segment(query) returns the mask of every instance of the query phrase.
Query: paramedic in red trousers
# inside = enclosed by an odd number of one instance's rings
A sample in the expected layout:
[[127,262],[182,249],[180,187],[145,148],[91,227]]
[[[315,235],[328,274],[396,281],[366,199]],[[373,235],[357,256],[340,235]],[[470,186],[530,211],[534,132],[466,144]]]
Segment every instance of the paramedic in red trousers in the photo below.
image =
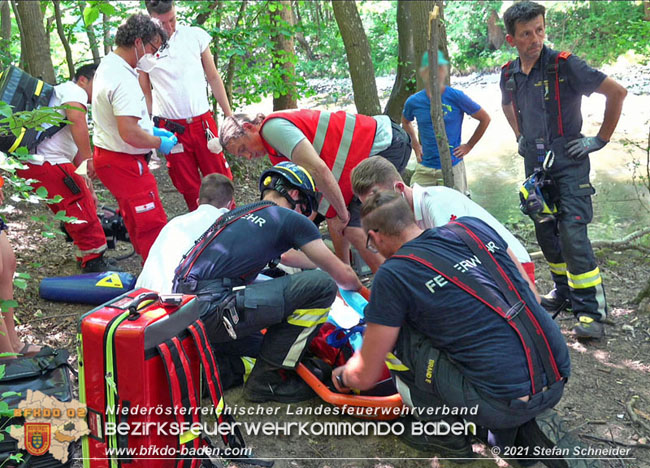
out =
[[400,175],[393,166],[382,158],[370,158],[363,161],[352,171],[351,180],[353,190],[356,196],[363,202],[376,192],[381,191],[394,191],[400,194],[407,202],[415,217],[417,225],[423,229],[428,229],[446,224],[462,216],[470,216],[478,218],[485,222],[501,236],[508,246],[508,250],[521,264],[523,269],[522,276],[526,279],[539,302],[539,298],[535,286],[534,265],[526,249],[507,228],[482,207],[457,190],[443,186],[420,187],[417,183],[411,188],[404,183]]
[[76,250],[76,256],[83,273],[106,271],[117,267],[103,256],[107,246],[104,232],[99,220],[90,182],[74,172],[83,161],[88,161],[88,174],[94,178],[91,149],[87,121],[87,106],[92,96],[93,80],[97,65],[89,64],[78,68],[73,81],[69,81],[55,86],[49,106],[69,105],[71,108],[59,111],[70,123],[39,144],[29,162],[26,163],[27,169],[16,171],[20,177],[36,180],[30,185],[34,188],[46,187],[50,199],[58,195],[62,197],[61,202],[47,205],[55,213],[65,210],[66,216],[76,217],[79,223],[66,223],[65,229],[73,240]]
[[[507,245],[493,229],[477,218],[463,217],[457,220],[479,238],[492,259],[470,263],[475,254],[456,232],[446,226],[423,231],[417,224],[407,201],[398,192],[376,192],[364,203],[361,214],[368,241],[387,259],[375,276],[369,303],[365,310],[366,328],[362,347],[345,365],[333,371],[332,380],[338,391],[363,390],[372,387],[387,364],[405,404],[422,412],[415,412],[417,421],[408,418],[402,440],[418,449],[433,452],[443,457],[472,457],[471,434],[448,433],[444,435],[442,422],[464,426],[460,416],[430,414],[429,409],[468,410],[463,417],[488,430],[488,443],[501,447],[528,446],[532,457],[534,446],[547,447],[556,443],[561,447],[568,439],[560,442],[559,417],[550,410],[561,398],[570,369],[568,348],[559,328],[548,313],[540,306],[507,251]],[[505,306],[509,294],[515,294],[517,312],[508,319],[489,306]],[[440,435],[417,435],[418,421],[440,423]],[[508,279],[502,287],[485,266],[489,262]],[[465,233],[463,226],[455,226]],[[473,281],[480,285],[471,287]]]
[[167,47],[155,54],[155,60],[140,65],[140,82],[150,109],[154,115],[165,119],[158,125],[163,126],[166,119],[185,126],[185,131],[178,135],[179,143],[166,158],[170,177],[175,187],[183,196],[190,211],[196,208],[202,174],[220,173],[232,179],[232,174],[222,150],[215,154],[208,148],[208,138],[216,138],[218,134],[216,123],[212,114],[206,93],[206,79],[226,118],[232,114],[223,82],[217,70],[210,48],[211,36],[201,28],[177,24],[174,2],[170,0],[146,0],[145,4],[148,12],[152,17],[160,21],[169,38]]
[[[545,46],[545,7],[536,3],[525,1],[514,3],[504,14],[508,43],[517,49],[519,57],[503,66],[501,76],[502,105],[504,113],[515,134],[520,155],[524,158],[526,177],[530,176],[550,150],[555,158],[550,170],[559,212],[554,221],[535,223],[536,237],[550,268],[555,287],[550,293],[542,298],[542,305],[550,312],[561,310],[568,305],[579,320],[573,331],[578,338],[601,338],[604,333],[602,321],[607,315],[606,298],[602,280],[587,232],[587,226],[593,215],[591,196],[596,192],[589,181],[590,153],[600,150],[609,142],[619,119],[626,90],[612,79],[587,65],[584,61],[566,52],[558,52]],[[581,100],[583,95],[588,96],[594,92],[604,95],[606,99],[605,111],[601,127],[595,136],[585,137],[580,133],[582,125]]]
[[[294,371],[321,324],[327,320],[328,313],[337,293],[337,283],[345,289],[359,290],[362,286],[352,269],[335,256],[324,243],[317,227],[307,216],[318,209],[318,197],[311,176],[302,168],[290,162],[283,162],[263,172],[259,183],[264,201],[238,207],[220,218],[209,232],[218,232],[214,238],[209,234],[191,250],[178,267],[174,281],[174,291],[197,295],[205,305],[201,317],[205,323],[211,344],[218,351],[221,343],[234,343],[266,328],[257,359],[244,388],[244,395],[248,400],[258,402],[268,401],[293,402],[313,398],[313,391]],[[278,260],[281,256],[284,264],[300,268],[318,268],[257,283],[251,283],[269,262]],[[235,337],[229,332],[220,311],[234,329]],[[283,254],[292,251],[295,255],[291,264]],[[237,310],[236,316],[224,308],[227,303]]]
[[95,123],[94,146],[94,166],[97,176],[116,198],[132,243],[136,252],[145,260],[151,246],[167,220],[158,192],[156,181],[148,166],[148,157],[154,148],[167,155],[178,140],[171,132],[161,129],[154,129],[138,79],[135,68],[144,57],[154,54],[165,44],[166,32],[146,15],[137,14],[130,17],[118,28],[115,38],[116,49],[103,58],[96,73],[93,88],[93,115]]
[[290,160],[302,166],[313,175],[317,188],[325,196],[318,213],[326,218],[337,256],[349,264],[349,241],[357,250],[374,273],[383,261],[381,256],[365,249],[365,241],[359,219],[360,203],[352,192],[350,184],[350,172],[361,161],[371,156],[381,156],[389,160],[400,172],[405,168],[411,153],[411,140],[407,133],[386,115],[372,117],[347,113],[343,111],[333,112],[314,110],[291,110],[275,112],[267,116],[260,114],[253,117],[241,114],[225,119],[222,126],[221,143],[228,152],[248,159],[261,157],[268,154],[272,163]]

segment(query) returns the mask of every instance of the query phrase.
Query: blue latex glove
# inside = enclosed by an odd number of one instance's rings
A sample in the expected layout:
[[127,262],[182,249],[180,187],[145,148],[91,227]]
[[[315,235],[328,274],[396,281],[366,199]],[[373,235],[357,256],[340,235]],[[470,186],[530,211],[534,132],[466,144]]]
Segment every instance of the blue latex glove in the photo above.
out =
[[593,137],[586,137],[577,139],[570,142],[565,145],[568,156],[578,160],[585,158],[590,153],[602,149],[608,142],[597,136]]
[[177,144],[178,140],[176,136],[172,134],[172,137],[160,136],[161,142],[160,146],[158,149],[161,153],[165,154],[165,155],[170,153],[173,147]]
[[166,129],[157,127],[153,127],[153,135],[159,137],[164,137],[170,138],[175,135],[174,134]]

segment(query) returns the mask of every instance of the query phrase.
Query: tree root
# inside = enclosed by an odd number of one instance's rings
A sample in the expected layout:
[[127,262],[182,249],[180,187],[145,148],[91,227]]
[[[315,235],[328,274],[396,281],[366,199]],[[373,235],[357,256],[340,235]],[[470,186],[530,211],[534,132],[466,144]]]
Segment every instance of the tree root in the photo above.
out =
[[638,427],[643,428],[650,436],[650,425],[641,419],[636,413],[634,409],[634,405],[636,404],[639,399],[639,395],[634,395],[625,405],[625,409],[633,424],[637,425]]

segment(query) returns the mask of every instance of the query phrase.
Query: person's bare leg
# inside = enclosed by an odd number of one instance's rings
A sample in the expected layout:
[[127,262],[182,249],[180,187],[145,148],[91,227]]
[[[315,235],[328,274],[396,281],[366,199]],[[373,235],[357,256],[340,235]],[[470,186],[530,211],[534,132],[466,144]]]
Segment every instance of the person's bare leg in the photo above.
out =
[[[16,261],[13,249],[10,244],[5,232],[0,232],[0,300],[13,300],[14,296],[13,283],[13,278],[16,268]],[[25,346],[19,338],[15,326],[15,322],[13,312],[13,308],[3,311],[3,325],[6,331],[8,340],[11,344],[13,352],[19,353]],[[31,353],[40,349],[40,347],[30,344],[28,350]]]
[[[0,354],[7,353],[15,353],[13,344],[10,339],[5,322],[4,318],[5,314],[0,313],[2,320],[0,320]],[[15,356],[5,356],[1,359],[8,359],[15,358]]]
[[381,254],[370,252],[366,247],[366,235],[361,227],[348,227],[345,230],[344,235],[347,240],[357,249],[365,263],[369,266],[374,274],[385,260]]

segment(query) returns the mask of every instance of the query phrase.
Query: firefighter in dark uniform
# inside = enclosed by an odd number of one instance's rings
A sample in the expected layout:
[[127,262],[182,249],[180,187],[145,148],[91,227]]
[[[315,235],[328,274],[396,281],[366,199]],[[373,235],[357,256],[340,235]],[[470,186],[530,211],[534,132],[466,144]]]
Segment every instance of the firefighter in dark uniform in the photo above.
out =
[[[267,328],[257,359],[244,388],[244,395],[251,401],[261,402],[271,400],[283,402],[298,402],[313,397],[313,392],[293,371],[298,364],[320,325],[326,321],[329,310],[337,294],[337,283],[345,289],[359,290],[362,285],[350,266],[343,264],[325,245],[316,226],[307,216],[317,211],[319,198],[310,175],[297,164],[284,162],[263,172],[259,182],[263,201],[239,207],[222,216],[203,235],[186,255],[175,272],[174,292],[196,294],[205,305],[201,317],[206,325],[210,342],[218,352],[220,343],[230,343]],[[256,277],[271,262],[281,259],[285,265],[302,268],[319,268],[252,284]]]
[[[606,299],[602,280],[587,233],[587,226],[593,216],[591,196],[596,193],[589,180],[590,163],[589,154],[603,148],[609,141],[619,119],[626,90],[613,80],[570,53],[555,51],[545,46],[545,7],[536,3],[524,1],[513,4],[504,14],[508,43],[517,49],[519,58],[503,66],[501,77],[502,105],[505,115],[517,138],[519,154],[524,157],[526,178],[547,161],[547,173],[553,185],[547,190],[558,210],[554,220],[543,222],[535,221],[536,237],[550,268],[556,288],[542,298],[542,304],[550,313],[570,307],[579,320],[573,331],[580,338],[601,338],[604,333],[602,321],[607,315]],[[606,96],[606,106],[602,124],[597,136],[585,137],[580,133],[582,125],[581,104],[582,95],[589,96],[593,91]]]
[[[519,446],[532,456],[534,447],[548,447],[557,443],[562,449],[565,443],[557,415],[551,410],[561,398],[570,367],[568,348],[558,326],[540,305],[520,272],[518,261],[503,239],[486,223],[474,217],[462,217],[441,227],[425,230],[418,227],[406,201],[398,193],[385,191],[373,194],[362,206],[361,216],[369,247],[374,247],[387,259],[375,276],[369,303],[365,310],[367,326],[362,347],[345,365],[334,370],[332,381],[341,392],[348,388],[363,390],[371,387],[381,373],[385,359],[404,402],[413,409],[415,419],[402,435],[404,442],[421,450],[434,452],[441,457],[472,457],[470,434],[445,431],[443,421],[452,428],[463,422],[456,410],[476,408],[462,417],[490,430],[487,441],[501,448]],[[490,252],[491,259],[480,257],[455,229],[467,229],[482,242],[481,249]],[[433,422],[442,430],[432,436],[417,431],[418,423],[427,425],[430,435]],[[512,309],[505,305],[506,300],[513,303]],[[499,282],[507,277],[508,283]]]

